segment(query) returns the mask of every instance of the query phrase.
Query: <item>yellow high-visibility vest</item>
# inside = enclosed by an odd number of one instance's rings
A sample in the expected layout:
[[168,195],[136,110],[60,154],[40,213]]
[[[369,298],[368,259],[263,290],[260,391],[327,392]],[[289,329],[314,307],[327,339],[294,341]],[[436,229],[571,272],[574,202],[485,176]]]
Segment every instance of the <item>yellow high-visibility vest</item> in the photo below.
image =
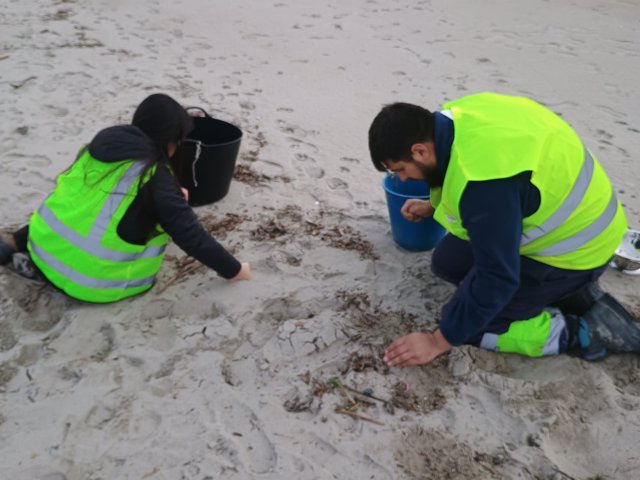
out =
[[[28,248],[33,261],[51,283],[76,299],[99,303],[113,302],[151,289],[163,260],[164,250],[169,238],[162,230],[145,245],[136,245],[123,241],[117,233],[117,226],[136,196],[144,165],[142,161],[127,160],[114,163],[107,163],[94,160],[86,149],[69,170],[58,177],[56,188],[32,216],[29,225]],[[148,172],[145,181],[154,173],[154,168]]]
[[468,240],[469,236],[462,223],[459,209],[460,200],[468,182],[508,178],[526,171],[531,171],[531,181],[540,191],[540,205],[537,211],[523,220],[523,231],[520,248],[520,254],[554,267],[576,270],[588,270],[602,266],[609,260],[620,243],[627,229],[626,218],[608,177],[593,154],[586,149],[573,129],[556,114],[530,99],[482,92],[447,103],[443,108],[451,111],[456,131],[444,183],[441,189],[432,189],[431,198],[435,211],[434,218],[450,232],[460,238]]

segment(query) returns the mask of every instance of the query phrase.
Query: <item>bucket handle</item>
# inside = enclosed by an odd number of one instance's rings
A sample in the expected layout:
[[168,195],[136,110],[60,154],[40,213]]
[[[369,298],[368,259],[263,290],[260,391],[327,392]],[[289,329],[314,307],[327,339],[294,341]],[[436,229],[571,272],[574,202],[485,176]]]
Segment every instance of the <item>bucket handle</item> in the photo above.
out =
[[191,110],[198,110],[202,113],[204,117],[208,117],[211,118],[211,117],[202,107],[192,106],[190,107],[185,107],[185,109],[188,113],[190,109]]
[[[198,184],[196,176],[196,165],[199,159],[201,154],[201,150],[202,142],[200,141],[195,141],[187,139],[186,141],[192,142],[196,144],[196,149],[194,159],[192,163],[192,178],[194,187],[198,188]],[[185,111],[189,112],[189,110],[196,110],[200,111],[204,117],[212,118],[202,107],[192,106],[190,107],[185,107]]]

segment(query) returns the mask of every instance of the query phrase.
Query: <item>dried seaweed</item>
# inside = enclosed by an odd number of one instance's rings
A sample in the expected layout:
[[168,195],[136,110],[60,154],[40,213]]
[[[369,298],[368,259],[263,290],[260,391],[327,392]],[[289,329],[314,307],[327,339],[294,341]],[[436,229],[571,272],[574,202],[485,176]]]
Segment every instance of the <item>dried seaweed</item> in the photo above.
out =
[[230,213],[227,213],[220,219],[212,215],[207,215],[201,218],[201,222],[204,228],[215,238],[224,239],[227,233],[235,230],[244,222],[249,219],[247,216]]
[[287,235],[305,235],[319,238],[326,244],[338,249],[358,252],[361,259],[369,259],[376,260],[380,258],[374,251],[373,245],[362,237],[360,233],[349,225],[337,224],[328,226],[324,224],[328,215],[332,215],[341,218],[341,213],[332,211],[322,210],[314,214],[314,219],[305,219],[298,206],[288,205],[274,212],[272,216],[267,218],[253,231],[251,236],[253,240],[285,240],[281,238]]

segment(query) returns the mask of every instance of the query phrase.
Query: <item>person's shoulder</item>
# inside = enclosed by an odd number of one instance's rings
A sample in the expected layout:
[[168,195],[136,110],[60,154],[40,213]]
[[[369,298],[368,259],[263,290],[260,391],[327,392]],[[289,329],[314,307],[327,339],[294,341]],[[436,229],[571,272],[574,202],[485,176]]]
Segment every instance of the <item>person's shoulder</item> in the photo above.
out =
[[153,189],[160,189],[164,190],[168,189],[178,191],[180,186],[176,178],[168,165],[163,162],[158,162],[150,177],[148,182]]

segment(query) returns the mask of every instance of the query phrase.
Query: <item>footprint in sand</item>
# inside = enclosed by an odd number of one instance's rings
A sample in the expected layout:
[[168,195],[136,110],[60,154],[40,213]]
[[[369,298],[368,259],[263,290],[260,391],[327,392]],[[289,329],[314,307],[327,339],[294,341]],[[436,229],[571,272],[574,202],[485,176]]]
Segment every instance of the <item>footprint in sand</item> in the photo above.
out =
[[44,332],[49,330],[60,322],[72,301],[64,294],[47,285],[29,280],[17,276],[6,287],[5,292],[15,303],[14,317],[15,324],[28,331],[37,332]]
[[296,153],[295,156],[296,161],[303,162],[315,162],[315,160],[311,157],[308,155],[304,153]]
[[8,362],[3,362],[5,363],[0,364],[0,390],[2,390],[4,386],[12,380],[18,372],[18,370],[12,363]]
[[[315,474],[313,478],[342,478],[392,480],[394,476],[387,467],[381,465],[372,459],[371,455],[355,453],[350,454],[346,451],[335,447],[334,442],[326,440],[316,433],[309,433],[308,445],[310,454],[302,460],[310,463],[309,469]],[[353,471],[353,465],[359,465],[357,473]],[[423,478],[424,470],[422,474],[410,478]],[[353,474],[345,477],[345,472],[350,472]]]
[[360,160],[356,158],[352,157],[341,157],[341,159],[340,160],[344,162],[355,163],[360,163]]
[[274,445],[264,431],[262,423],[254,411],[246,405],[239,402],[224,406],[219,412],[226,426],[226,432],[230,433],[236,448],[228,449],[230,459],[233,460],[237,452],[238,458],[245,458],[241,463],[245,464],[250,471],[255,474],[263,474],[272,471],[277,463],[277,453]]
[[18,163],[29,165],[29,167],[36,167],[40,168],[47,167],[53,163],[50,158],[44,155],[37,154],[33,155],[25,155],[20,153],[8,154],[7,157],[16,159]]
[[51,105],[43,105],[43,107],[53,115],[56,117],[60,117],[61,118],[66,116],[69,114],[69,110],[67,108]]
[[342,179],[336,178],[331,178],[327,180],[327,184],[331,190],[344,190],[348,189],[349,185],[344,181]]
[[319,179],[323,178],[325,176],[325,172],[322,168],[314,166],[310,166],[305,170],[308,176],[312,178]]
[[[421,427],[414,427],[407,432],[402,432],[398,441],[394,456],[400,469],[411,478],[422,478],[426,467],[431,478],[450,478],[451,472],[456,472],[455,478],[487,478],[487,468],[478,460],[479,456],[475,448],[453,437],[435,430],[431,430]],[[499,471],[499,466],[506,461],[500,451],[493,454],[484,454],[487,458],[487,464],[491,466],[494,472]],[[493,478],[502,477],[496,474]]]

